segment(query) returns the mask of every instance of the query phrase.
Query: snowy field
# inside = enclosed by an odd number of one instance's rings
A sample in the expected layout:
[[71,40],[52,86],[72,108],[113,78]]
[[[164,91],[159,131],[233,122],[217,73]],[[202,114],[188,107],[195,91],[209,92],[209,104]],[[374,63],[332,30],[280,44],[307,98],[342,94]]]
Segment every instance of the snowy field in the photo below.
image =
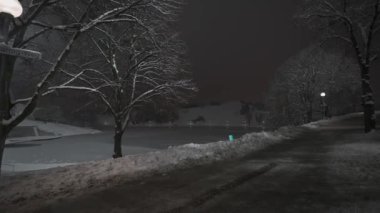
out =
[[260,150],[270,145],[292,138],[304,131],[305,127],[291,127],[272,132],[263,132],[247,134],[234,141],[223,141],[205,144],[193,143],[178,146],[174,146],[164,150],[137,155],[130,155],[120,159],[115,160],[111,159],[106,160],[89,162],[80,164],[29,173],[21,174],[9,177],[3,175],[0,185],[0,203],[15,202],[20,199],[25,200],[41,199],[48,195],[49,197],[70,196],[86,189],[96,188],[100,188],[114,185],[127,180],[132,180],[139,177],[156,173],[163,173],[180,168],[186,168],[190,166],[205,164],[223,160],[241,157],[253,151]]
[[77,135],[83,135],[96,134],[101,133],[101,131],[92,129],[79,127],[57,123],[46,122],[31,120],[25,120],[14,129],[11,132],[8,139],[7,138],[6,144],[13,144],[34,141],[38,141],[56,139],[62,137],[72,136]]
[[[177,169],[186,168],[197,165],[207,164],[223,160],[239,158],[255,151],[261,150],[273,144],[284,142],[297,136],[308,129],[313,128],[321,128],[328,123],[333,124],[341,119],[346,119],[350,117],[342,117],[340,118],[335,118],[329,121],[323,121],[299,127],[285,127],[273,132],[261,132],[246,134],[234,141],[222,141],[202,144],[198,143],[191,143],[177,146],[173,146],[167,149],[134,155],[129,155],[116,160],[111,159],[89,162],[46,170],[23,173],[12,176],[2,176],[0,180],[0,205],[8,205],[12,203],[16,205],[20,201],[33,204],[33,200],[45,199],[53,197],[57,199],[65,197],[71,197],[77,195],[86,190],[106,188],[130,180],[158,173],[164,173]],[[368,143],[376,146],[377,151],[380,145],[374,144],[373,138],[379,138],[379,133],[375,132],[365,137],[357,136],[358,141],[355,143]],[[353,144],[346,147],[350,150],[361,148]],[[375,147],[372,146],[363,151],[371,150]],[[351,115],[351,117],[356,117],[359,115]]]
[[[78,133],[93,133],[85,130],[76,131],[77,134],[73,136],[62,137],[51,140],[26,141],[17,143],[7,144],[4,155],[4,163],[3,170],[8,173],[23,171],[36,170],[79,163],[84,162],[109,159],[112,155],[113,147],[113,137],[112,132],[105,132],[94,134],[88,134],[82,135]],[[207,127],[199,128],[130,128],[124,138],[123,145],[123,151],[125,155],[132,155],[150,152],[165,149],[171,146],[176,146],[191,143],[208,143],[227,139],[230,134],[236,137],[240,137],[244,134],[255,131],[255,129],[233,128],[211,128]],[[64,133],[68,127],[62,129],[55,127],[56,132]],[[70,129],[75,129],[75,127],[70,127]]]
[[[46,169],[92,161],[96,161],[109,159],[112,155],[113,145],[113,132],[102,132],[95,130],[60,124],[31,121],[29,120],[22,123],[21,127],[27,127],[34,126],[43,131],[59,137],[53,137],[45,141],[44,136],[34,137],[23,137],[22,140],[7,144],[5,150],[2,169],[4,174],[11,174],[18,172]],[[134,155],[152,152],[166,149],[173,146],[178,146],[188,144],[203,144],[227,140],[230,134],[237,138],[247,133],[258,131],[257,129],[214,127],[177,127],[173,128],[163,127],[136,127],[129,129],[123,139],[123,153],[126,155]],[[310,123],[303,126],[309,128],[322,128],[326,125],[342,120],[360,116],[362,114],[358,113]]]
[[95,134],[100,133],[100,131],[92,129],[79,127],[68,125],[57,123],[46,122],[31,120],[25,120],[18,126],[34,126],[43,131],[51,133],[55,135],[64,136],[82,135],[87,134]]

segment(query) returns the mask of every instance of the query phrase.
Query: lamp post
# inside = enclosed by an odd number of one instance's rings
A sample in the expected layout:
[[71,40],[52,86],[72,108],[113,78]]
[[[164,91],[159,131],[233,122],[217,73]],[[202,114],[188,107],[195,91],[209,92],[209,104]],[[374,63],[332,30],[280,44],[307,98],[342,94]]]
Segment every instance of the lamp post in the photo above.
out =
[[327,93],[323,92],[319,95],[321,96],[322,108],[323,117],[324,119],[328,117],[328,107],[325,100],[326,94]]
[[[9,36],[9,32],[11,25],[12,20],[22,15],[23,11],[22,6],[18,0],[0,0],[0,120],[10,119],[11,115],[10,114],[12,107],[9,100],[11,96],[10,95],[10,84],[12,73],[7,71],[12,69],[10,61],[8,57],[10,55],[18,57],[39,57],[42,55],[40,53],[32,52],[25,50],[14,48],[10,45],[8,45]],[[9,128],[0,121],[0,174],[1,172],[1,166],[5,144],[5,141],[9,133]]]
[[[8,35],[10,27],[11,21],[15,18],[20,17],[23,11],[22,6],[18,0],[1,0],[0,3],[0,45],[5,47],[8,40]],[[9,109],[10,107],[8,102],[9,92],[9,77],[6,73],[8,63],[7,62],[7,54],[3,51],[2,53],[0,50],[0,119],[2,120],[8,116]],[[0,133],[3,131],[0,127]]]
[[23,10],[22,6],[18,0],[1,0],[0,3],[0,42],[5,42],[8,40],[8,36],[10,25],[11,22],[13,18],[16,18],[22,15]]
[[0,13],[0,41],[1,43],[5,43],[8,39],[9,28],[12,17],[10,14],[4,13]]
[[[41,53],[36,51],[25,49],[15,48],[8,44],[9,36],[10,25],[12,20],[22,15],[23,11],[22,6],[18,0],[0,0],[0,54],[2,54],[2,64],[4,64],[4,55],[9,55],[13,56],[34,59],[41,59]],[[4,68],[5,67],[0,67],[0,73]]]

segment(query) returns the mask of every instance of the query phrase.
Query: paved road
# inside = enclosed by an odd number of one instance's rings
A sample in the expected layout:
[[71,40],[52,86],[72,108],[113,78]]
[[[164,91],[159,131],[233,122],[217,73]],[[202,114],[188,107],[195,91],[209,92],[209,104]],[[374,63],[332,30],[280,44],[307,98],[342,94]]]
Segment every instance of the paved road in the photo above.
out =
[[67,199],[52,203],[37,211],[41,213],[76,212],[203,212],[207,213],[238,212],[335,212],[380,212],[380,134],[376,133],[364,136],[360,127],[360,119],[356,118],[328,125],[320,129],[308,130],[297,138],[252,154],[243,159],[210,165],[159,175],[86,195],[73,199]]

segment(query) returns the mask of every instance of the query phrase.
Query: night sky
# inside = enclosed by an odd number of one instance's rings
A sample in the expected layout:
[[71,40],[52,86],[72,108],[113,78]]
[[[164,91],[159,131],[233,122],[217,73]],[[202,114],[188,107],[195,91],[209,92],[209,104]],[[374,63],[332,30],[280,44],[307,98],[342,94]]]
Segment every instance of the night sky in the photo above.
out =
[[[293,16],[297,9],[296,0],[237,0],[233,1],[227,0],[190,0],[181,24],[184,33],[184,38],[188,44],[190,56],[196,80],[200,88],[200,92],[197,100],[204,101],[221,101],[244,100],[261,101],[269,86],[275,71],[284,61],[312,42],[313,38],[313,33],[301,28],[294,23]],[[375,86],[378,91],[379,86]]]

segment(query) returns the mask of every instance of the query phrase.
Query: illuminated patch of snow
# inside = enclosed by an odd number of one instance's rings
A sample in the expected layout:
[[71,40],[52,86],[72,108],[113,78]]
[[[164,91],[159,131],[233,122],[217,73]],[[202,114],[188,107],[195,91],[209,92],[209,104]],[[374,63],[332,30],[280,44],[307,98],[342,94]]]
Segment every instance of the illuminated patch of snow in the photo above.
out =
[[88,134],[94,134],[101,133],[99,132],[101,131],[92,129],[73,126],[64,124],[47,122],[38,121],[30,120],[25,120],[18,126],[36,126],[37,128],[41,130],[49,133],[53,133],[54,135],[63,136],[83,135]]
[[2,167],[2,173],[6,175],[11,175],[15,172],[22,172],[36,170],[41,170],[67,166],[74,165],[76,164],[71,163],[55,163],[43,164],[33,163],[29,164],[23,163],[14,163],[10,164],[3,164]]

